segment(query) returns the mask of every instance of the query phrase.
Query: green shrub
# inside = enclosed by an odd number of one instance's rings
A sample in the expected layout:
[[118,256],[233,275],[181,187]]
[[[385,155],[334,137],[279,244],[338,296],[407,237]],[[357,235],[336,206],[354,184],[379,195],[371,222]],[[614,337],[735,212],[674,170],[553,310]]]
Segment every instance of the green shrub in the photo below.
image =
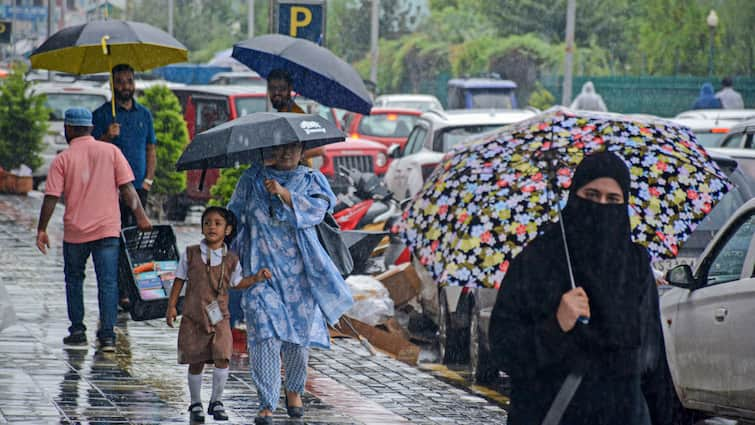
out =
[[220,206],[224,207],[228,204],[240,177],[245,170],[249,168],[249,165],[243,165],[236,168],[232,168],[222,169],[219,178],[210,190],[212,198],[209,202],[209,205]]
[[555,98],[548,90],[544,88],[540,82],[536,82],[534,90],[531,94],[529,100],[529,105],[536,108],[541,110],[545,110],[549,108],[555,104]]
[[20,66],[14,66],[10,74],[0,86],[0,166],[8,170],[16,168],[23,164],[33,169],[42,165],[42,159],[40,155],[44,148],[43,138],[47,130],[50,111],[45,105],[46,98],[44,94],[31,94],[32,83],[24,79],[24,68]]
[[157,160],[154,183],[150,191],[150,199],[155,201],[153,205],[157,210],[158,214],[162,216],[165,202],[170,196],[179,194],[186,189],[186,173],[176,171],[175,165],[189,141],[187,126],[182,114],[180,103],[175,95],[164,85],[156,85],[146,89],[138,101],[145,106],[152,112],[157,143]]

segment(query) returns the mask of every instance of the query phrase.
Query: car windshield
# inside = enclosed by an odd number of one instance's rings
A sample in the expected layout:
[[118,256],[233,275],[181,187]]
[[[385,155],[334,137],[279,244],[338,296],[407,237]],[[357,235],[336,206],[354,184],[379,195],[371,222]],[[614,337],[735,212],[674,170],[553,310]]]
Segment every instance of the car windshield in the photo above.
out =
[[394,113],[387,114],[379,114],[366,116],[362,117],[357,131],[360,135],[382,137],[407,138],[419,117],[416,115],[402,115]]
[[386,103],[388,106],[397,108],[408,109],[414,109],[422,111],[426,111],[432,108],[440,108],[440,105],[434,102],[424,101],[391,101]]
[[257,112],[262,112],[266,111],[266,97],[242,97],[235,100],[235,105],[238,117],[248,115]]
[[106,96],[95,94],[69,93],[47,93],[46,106],[51,109],[50,120],[55,121],[63,121],[65,110],[73,107],[83,107],[93,111],[107,101]]
[[695,132],[696,139],[699,144],[705,147],[716,147],[724,134],[718,133],[705,132],[699,131],[701,132]]
[[495,124],[493,125],[480,125],[450,128],[443,131],[440,135],[440,139],[443,153],[448,152],[453,147],[471,136],[499,128],[505,124]]
[[750,199],[749,193],[752,191],[752,187],[747,187],[753,181],[738,168],[729,174],[729,178],[735,187],[724,196],[707,216],[699,223],[698,230],[716,231],[721,228],[740,206]]
[[469,108],[485,108],[508,109],[513,108],[513,104],[510,90],[495,90],[486,89],[482,90],[470,90],[472,104]]

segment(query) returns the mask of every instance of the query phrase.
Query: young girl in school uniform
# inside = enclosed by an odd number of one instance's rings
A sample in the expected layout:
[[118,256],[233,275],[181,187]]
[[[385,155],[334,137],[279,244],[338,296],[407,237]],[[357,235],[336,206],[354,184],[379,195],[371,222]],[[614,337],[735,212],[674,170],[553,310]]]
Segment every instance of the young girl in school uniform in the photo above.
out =
[[245,289],[264,279],[268,279],[273,275],[265,267],[253,275],[242,278],[242,270],[237,256],[227,250],[226,242],[230,241],[236,226],[235,216],[228,209],[212,206],[204,211],[201,222],[204,239],[197,245],[189,246],[180,258],[166,313],[167,324],[172,327],[177,315],[176,307],[183,285],[187,284],[178,339],[178,364],[189,364],[188,379],[191,401],[189,408],[192,422],[205,422],[201,399],[201,382],[204,363],[214,363],[212,393],[207,412],[217,420],[228,420],[222,401],[222,394],[229,371],[228,366],[232,351],[232,339],[228,307],[228,288]]

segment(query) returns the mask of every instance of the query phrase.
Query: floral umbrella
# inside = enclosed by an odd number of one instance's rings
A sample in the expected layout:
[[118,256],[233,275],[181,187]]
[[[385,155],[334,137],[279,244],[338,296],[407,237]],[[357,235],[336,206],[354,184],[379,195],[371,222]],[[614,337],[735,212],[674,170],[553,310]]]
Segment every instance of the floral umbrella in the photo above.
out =
[[436,282],[449,285],[499,287],[512,259],[550,223],[558,222],[559,209],[565,205],[574,170],[586,155],[607,150],[616,154],[627,164],[631,177],[629,209],[633,240],[645,246],[655,258],[673,257],[677,254],[679,245],[731,187],[728,179],[698,143],[690,129],[659,119],[639,119],[617,114],[576,112],[563,108],[554,108],[525,121],[507,127],[499,132],[460,146],[443,160],[405,211],[400,225],[402,238],[432,274]]

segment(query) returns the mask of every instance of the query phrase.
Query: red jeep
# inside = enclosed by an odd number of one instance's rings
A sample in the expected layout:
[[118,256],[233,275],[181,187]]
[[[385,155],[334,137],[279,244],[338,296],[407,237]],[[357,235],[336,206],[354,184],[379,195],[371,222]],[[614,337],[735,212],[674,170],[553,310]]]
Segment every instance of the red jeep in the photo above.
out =
[[349,184],[347,180],[339,175],[339,168],[344,167],[350,169],[355,168],[362,172],[372,172],[382,177],[388,169],[389,159],[386,146],[370,140],[348,137],[344,142],[336,143],[309,150],[305,153],[304,158],[309,160],[312,168],[318,169],[328,178],[335,193],[346,192]]
[[345,130],[351,137],[368,139],[382,143],[388,148],[393,144],[397,144],[402,148],[406,144],[409,134],[422,113],[421,111],[412,109],[388,108],[372,108],[370,115],[348,113],[346,117]]

